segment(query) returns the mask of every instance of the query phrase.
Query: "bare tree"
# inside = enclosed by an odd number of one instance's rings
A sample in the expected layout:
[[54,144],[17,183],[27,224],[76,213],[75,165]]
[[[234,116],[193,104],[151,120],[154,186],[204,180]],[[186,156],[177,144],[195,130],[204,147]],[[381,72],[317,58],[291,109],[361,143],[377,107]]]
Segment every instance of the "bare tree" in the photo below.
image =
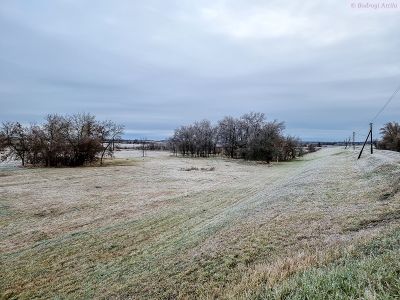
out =
[[42,130],[44,140],[42,144],[42,155],[45,161],[45,166],[67,165],[70,158],[70,145],[68,145],[68,131],[69,121],[65,117],[55,114],[46,116],[46,123],[40,128],[35,136],[39,136],[39,130]]
[[226,154],[232,158],[236,157],[236,153],[238,145],[238,134],[240,126],[239,125],[239,121],[232,117],[228,116],[220,121],[218,126],[219,130],[218,132],[219,140]]
[[209,121],[205,120],[186,126],[182,126],[174,131],[174,135],[169,141],[170,147],[175,154],[179,152],[183,155],[202,156],[206,157],[217,152],[216,149],[218,144],[223,150],[224,154],[232,158],[242,158],[252,160],[263,160],[269,162],[273,160],[288,160],[293,159],[297,156],[299,141],[295,137],[283,137],[284,123],[275,121],[271,122],[266,122],[264,113],[258,113],[252,112],[237,118],[228,116],[218,122],[218,126],[213,127]]
[[112,156],[113,151],[114,151],[113,147],[111,147],[116,139],[120,139],[123,133],[124,127],[123,125],[120,125],[108,120],[101,123],[98,127],[98,128],[100,135],[101,143],[102,147],[100,157],[100,163],[102,166],[104,156],[107,155]]
[[309,145],[308,143],[307,149],[308,153],[311,153],[316,152],[316,148],[314,144],[310,143]]
[[23,166],[25,165],[27,152],[28,152],[28,138],[27,129],[23,127],[20,123],[16,122],[6,122],[2,124],[2,128],[1,132],[3,148],[5,152],[2,157],[2,160],[11,159],[20,159]]
[[385,124],[383,128],[382,127],[380,131],[382,135],[382,139],[378,144],[379,148],[400,152],[400,124],[396,122],[390,122],[386,124]]
[[2,161],[8,158],[21,159],[23,166],[27,162],[32,165],[57,166],[77,166],[96,161],[100,155],[101,164],[106,153],[112,155],[111,142],[122,135],[123,127],[110,121],[98,122],[93,115],[87,114],[78,114],[70,116],[48,115],[46,121],[43,125],[33,125],[24,128],[21,124],[12,122],[4,123],[0,131],[0,150],[3,150]]
[[146,139],[144,138],[140,140],[140,148],[142,151],[142,157],[145,157],[146,153],[146,144],[147,146]]
[[285,161],[294,159],[301,154],[301,150],[300,143],[299,139],[298,139],[294,137],[289,136],[285,137],[283,141],[284,141],[282,149],[283,157],[281,159]]

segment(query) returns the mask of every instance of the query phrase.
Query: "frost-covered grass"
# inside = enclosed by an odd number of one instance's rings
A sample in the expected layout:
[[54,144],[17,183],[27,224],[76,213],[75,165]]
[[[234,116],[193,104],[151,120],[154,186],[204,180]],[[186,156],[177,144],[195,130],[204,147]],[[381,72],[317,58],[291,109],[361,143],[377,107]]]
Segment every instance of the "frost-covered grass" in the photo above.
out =
[[365,244],[358,245],[350,251],[343,254],[343,256],[328,264],[318,267],[313,267],[294,275],[290,278],[275,285],[252,290],[247,296],[248,298],[271,299],[400,299],[400,231],[396,230],[393,232],[383,236]]
[[[268,165],[219,158],[197,159],[174,157],[162,152],[152,152],[148,157],[130,156],[129,151],[120,151],[116,160],[106,162],[106,167],[47,169],[0,169],[0,289],[2,297],[19,298],[185,298],[249,298],[291,295],[294,286],[300,299],[310,291],[301,288],[303,283],[316,281],[315,292],[332,284],[350,271],[356,287],[363,284],[372,296],[379,291],[377,277],[370,275],[371,285],[363,282],[367,273],[380,263],[387,264],[394,253],[361,257],[349,255],[353,248],[367,244],[397,228],[400,222],[399,168],[400,154],[378,151],[374,156],[366,155],[360,160],[356,160],[357,153],[339,148],[330,148],[308,155],[297,161]],[[396,264],[391,264],[388,274],[397,268]],[[354,266],[364,272],[357,275]],[[348,266],[339,262],[348,260]]]

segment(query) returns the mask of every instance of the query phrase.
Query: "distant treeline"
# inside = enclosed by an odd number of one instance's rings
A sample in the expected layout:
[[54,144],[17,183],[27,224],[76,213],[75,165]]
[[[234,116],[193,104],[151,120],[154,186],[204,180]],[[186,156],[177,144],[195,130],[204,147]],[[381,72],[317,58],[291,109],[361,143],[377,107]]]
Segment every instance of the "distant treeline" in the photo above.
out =
[[102,163],[104,157],[111,154],[114,150],[112,146],[113,140],[121,138],[123,131],[123,126],[110,121],[97,121],[93,115],[87,114],[76,114],[71,116],[49,115],[45,118],[45,123],[37,125],[24,126],[17,122],[9,122],[3,123],[0,132],[0,152],[2,152],[1,159],[4,160],[12,158],[21,160],[23,165],[27,164],[45,166],[79,166],[99,160]]
[[184,156],[208,157],[211,155],[223,154],[232,158],[241,158],[249,160],[257,160],[270,162],[275,160],[284,161],[293,159],[303,154],[303,149],[298,139],[293,137],[283,135],[284,123],[275,121],[267,122],[263,113],[258,113],[250,112],[238,118],[228,116],[219,121],[214,127],[209,120],[205,120],[176,129],[173,136],[169,141],[170,148],[175,154],[179,153]]

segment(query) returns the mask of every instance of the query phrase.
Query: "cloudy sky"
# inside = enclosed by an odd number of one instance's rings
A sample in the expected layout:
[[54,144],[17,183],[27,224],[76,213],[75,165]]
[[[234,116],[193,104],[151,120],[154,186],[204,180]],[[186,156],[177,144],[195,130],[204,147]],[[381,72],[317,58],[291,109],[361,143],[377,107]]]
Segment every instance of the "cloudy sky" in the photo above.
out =
[[[205,118],[215,121],[226,115],[238,116],[249,111],[263,111],[269,120],[277,119],[286,123],[286,133],[308,140],[342,140],[357,131],[359,138],[366,133],[368,124],[400,83],[400,0],[390,1],[399,7],[372,7],[385,1],[326,0],[322,1],[254,0],[210,0],[174,1],[162,0],[130,1],[40,0],[34,1],[0,0],[0,121],[17,120],[24,123],[40,122],[47,113],[91,112],[101,119],[111,119],[126,125],[126,137],[165,138],[178,126]],[[396,97],[376,121],[376,127],[393,120],[400,121],[400,97]]]

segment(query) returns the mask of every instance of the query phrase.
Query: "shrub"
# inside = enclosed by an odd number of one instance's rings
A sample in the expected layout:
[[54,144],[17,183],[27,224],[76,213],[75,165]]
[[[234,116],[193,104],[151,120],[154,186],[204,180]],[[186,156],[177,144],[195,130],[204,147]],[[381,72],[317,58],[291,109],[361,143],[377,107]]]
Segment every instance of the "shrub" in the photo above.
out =
[[290,160],[295,158],[299,153],[299,140],[292,137],[285,137],[282,133],[284,129],[284,123],[275,121],[271,122],[266,121],[263,113],[251,113],[245,114],[239,118],[228,116],[219,121],[217,126],[212,126],[210,122],[205,120],[186,126],[182,126],[175,130],[174,134],[169,141],[169,148],[176,154],[205,157],[221,153],[232,158],[242,158],[250,160],[256,160],[269,162],[273,160]]
[[390,122],[386,124],[385,124],[383,128],[381,128],[382,139],[378,144],[378,148],[389,150],[396,151],[400,152],[400,124],[396,122]]
[[112,155],[114,149],[111,146],[114,139],[118,139],[122,135],[123,127],[110,121],[105,121],[101,122],[97,121],[93,115],[87,114],[76,114],[71,116],[47,115],[45,124],[39,125],[23,126],[17,122],[9,122],[3,123],[0,133],[0,148],[3,152],[1,159],[3,160],[11,158],[21,160],[22,165],[28,164],[54,167],[57,166],[81,166],[99,159],[101,163],[105,155]]

